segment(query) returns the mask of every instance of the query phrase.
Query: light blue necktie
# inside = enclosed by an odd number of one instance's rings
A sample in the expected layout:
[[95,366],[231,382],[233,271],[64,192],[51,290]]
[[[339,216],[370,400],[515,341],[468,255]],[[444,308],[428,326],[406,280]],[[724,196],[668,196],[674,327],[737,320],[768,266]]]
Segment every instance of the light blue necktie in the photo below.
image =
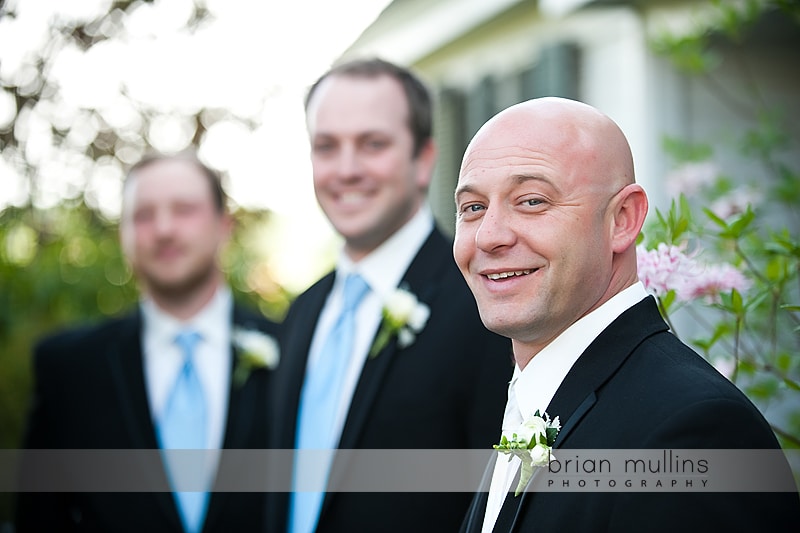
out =
[[[352,354],[355,334],[355,316],[358,305],[370,287],[358,274],[349,274],[345,281],[342,311],[327,337],[316,364],[307,372],[300,399],[295,447],[299,450],[316,450],[335,449],[339,436],[334,434],[334,424],[343,381]],[[316,528],[324,492],[296,491],[292,495],[290,507],[289,533],[311,533]],[[315,454],[311,456],[301,454],[295,461],[294,486],[309,484],[309,479],[315,479],[318,487],[324,489],[333,454]]]
[[[179,372],[158,425],[160,445],[163,450],[206,449],[207,408],[202,387],[193,359],[195,347],[202,337],[196,331],[184,331],[177,335],[175,342],[180,347],[184,357],[183,364]],[[184,529],[188,533],[196,533],[201,531],[208,500],[209,492],[173,492]],[[176,485],[179,478],[185,478],[198,468],[193,463],[194,456],[182,451],[165,455],[167,468],[172,486]]]

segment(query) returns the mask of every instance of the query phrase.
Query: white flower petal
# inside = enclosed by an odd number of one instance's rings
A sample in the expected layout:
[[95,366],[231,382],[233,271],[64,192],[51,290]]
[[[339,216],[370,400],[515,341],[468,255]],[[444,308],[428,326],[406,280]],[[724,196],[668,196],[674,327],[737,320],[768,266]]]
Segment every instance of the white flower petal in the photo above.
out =
[[410,346],[415,341],[415,336],[413,332],[407,328],[401,328],[398,333],[398,347],[403,348]]
[[232,333],[232,341],[239,349],[258,359],[262,366],[273,368],[277,366],[279,359],[279,348],[277,342],[273,337],[258,331],[241,329],[237,328]]
[[416,305],[417,301],[416,297],[412,294],[402,289],[397,289],[387,298],[384,306],[389,314],[397,321],[403,323],[407,323]]
[[533,466],[543,466],[549,464],[550,460],[551,460],[550,447],[539,444],[530,449],[529,451]]
[[430,310],[426,304],[418,303],[415,307],[409,318],[408,323],[409,325],[414,331],[419,332],[424,328],[430,315]]

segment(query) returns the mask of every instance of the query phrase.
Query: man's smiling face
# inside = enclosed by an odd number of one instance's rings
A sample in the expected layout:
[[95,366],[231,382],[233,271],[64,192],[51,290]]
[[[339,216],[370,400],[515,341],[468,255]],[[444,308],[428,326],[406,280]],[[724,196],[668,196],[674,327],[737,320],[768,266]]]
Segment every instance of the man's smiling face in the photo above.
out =
[[516,345],[526,345],[534,352],[551,341],[573,323],[602,303],[612,273],[611,222],[607,207],[615,192],[612,180],[598,179],[598,147],[585,132],[582,121],[568,122],[560,114],[557,120],[540,110],[535,118],[525,113],[511,113],[489,123],[475,138],[465,154],[456,194],[457,223],[453,255],[476,299],[483,322],[489,329],[513,339]]

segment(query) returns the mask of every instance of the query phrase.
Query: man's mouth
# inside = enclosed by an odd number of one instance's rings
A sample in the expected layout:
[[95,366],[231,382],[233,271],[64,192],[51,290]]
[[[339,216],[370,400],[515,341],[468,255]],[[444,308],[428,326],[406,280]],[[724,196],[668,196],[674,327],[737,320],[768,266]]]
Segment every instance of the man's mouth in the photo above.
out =
[[513,271],[494,273],[488,274],[485,276],[492,280],[497,280],[504,279],[512,277],[522,276],[530,274],[537,269],[526,269],[524,270]]
[[367,199],[367,195],[362,192],[346,192],[340,194],[338,198],[340,203],[347,205],[358,205],[363,202]]

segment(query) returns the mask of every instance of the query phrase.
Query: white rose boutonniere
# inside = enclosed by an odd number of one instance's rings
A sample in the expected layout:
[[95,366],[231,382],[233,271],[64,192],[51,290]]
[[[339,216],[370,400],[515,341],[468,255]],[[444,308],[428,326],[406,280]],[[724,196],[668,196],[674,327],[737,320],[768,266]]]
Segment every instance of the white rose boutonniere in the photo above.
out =
[[237,358],[234,368],[233,381],[235,386],[240,387],[245,384],[252,371],[260,369],[274,369],[279,363],[279,347],[277,341],[271,336],[257,330],[238,328],[232,330],[232,341],[238,352]]
[[509,456],[509,460],[516,455],[521,459],[521,472],[520,479],[515,491],[515,496],[519,495],[525,488],[533,473],[534,468],[548,465],[555,457],[552,453],[552,447],[561,428],[558,416],[552,422],[546,412],[542,416],[538,410],[518,428],[510,430],[504,430],[499,444],[493,446],[494,449]]
[[411,345],[425,326],[430,315],[430,310],[428,306],[418,300],[416,296],[404,288],[399,288],[387,297],[383,305],[381,326],[375,341],[369,353],[369,357],[373,358],[383,349],[393,336],[397,336],[399,348],[404,348]]

